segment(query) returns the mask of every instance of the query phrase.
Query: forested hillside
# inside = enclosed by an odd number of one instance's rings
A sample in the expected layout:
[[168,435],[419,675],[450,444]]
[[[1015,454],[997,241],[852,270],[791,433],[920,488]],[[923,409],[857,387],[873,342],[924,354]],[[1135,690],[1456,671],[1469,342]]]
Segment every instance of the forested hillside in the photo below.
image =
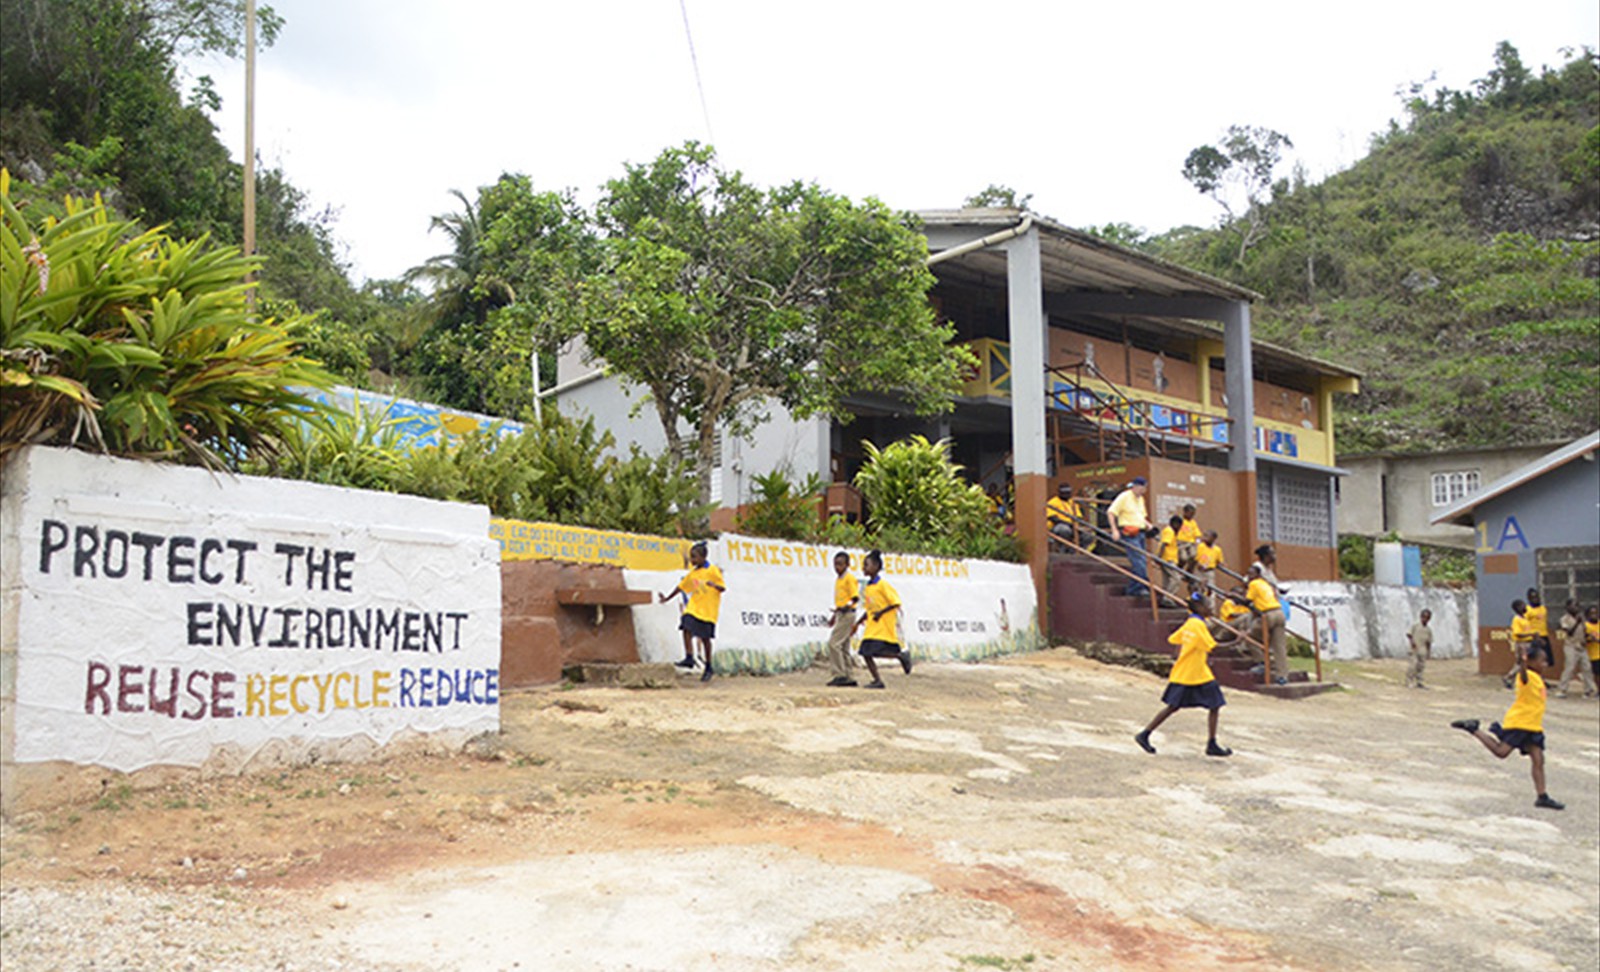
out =
[[[1363,393],[1341,403],[1339,451],[1406,450],[1545,441],[1584,434],[1600,426],[1600,133],[1600,73],[1594,52],[1585,50],[1560,67],[1529,71],[1509,44],[1500,45],[1490,70],[1468,92],[1414,85],[1401,120],[1373,138],[1370,154],[1350,168],[1314,185],[1300,177],[1270,181],[1252,203],[1234,203],[1232,217],[1216,230],[1176,230],[1143,244],[1163,255],[1251,287],[1267,298],[1256,310],[1256,336],[1364,371]],[[1268,133],[1235,130],[1243,141],[1192,155],[1189,172],[1213,178],[1230,167],[1242,179],[1273,150]],[[1202,191],[1215,184],[1191,177]]]

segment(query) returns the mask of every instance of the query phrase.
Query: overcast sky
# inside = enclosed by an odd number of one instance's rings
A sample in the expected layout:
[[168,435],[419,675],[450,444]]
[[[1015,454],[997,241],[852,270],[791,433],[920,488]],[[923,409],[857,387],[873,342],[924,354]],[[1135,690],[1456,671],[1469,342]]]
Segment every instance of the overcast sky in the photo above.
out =
[[[287,26],[257,63],[257,146],[265,164],[281,166],[314,203],[337,210],[336,232],[357,279],[392,277],[449,246],[442,234],[428,235],[429,216],[458,209],[451,188],[469,194],[507,171],[527,173],[539,189],[573,188],[589,203],[602,182],[686,139],[714,142],[724,163],[767,185],[801,178],[856,198],[873,195],[903,210],[950,207],[993,182],[1033,194],[1032,209],[1078,227],[1124,221],[1157,233],[1179,224],[1214,224],[1219,209],[1181,178],[1189,149],[1217,139],[1230,123],[1271,127],[1294,140],[1290,156],[1316,177],[1349,166],[1400,110],[1397,88],[1437,73],[1438,83],[1464,89],[1491,69],[1495,44],[1509,39],[1531,69],[1564,61],[1561,48],[1600,47],[1595,0],[1351,0],[1336,5],[1254,1],[1097,3],[1021,0],[888,2],[884,0],[685,0],[706,101],[702,112],[679,0],[587,0],[580,2],[465,0],[272,0]],[[188,69],[213,75],[226,102],[215,120],[237,159],[243,156],[243,63],[204,61]]]

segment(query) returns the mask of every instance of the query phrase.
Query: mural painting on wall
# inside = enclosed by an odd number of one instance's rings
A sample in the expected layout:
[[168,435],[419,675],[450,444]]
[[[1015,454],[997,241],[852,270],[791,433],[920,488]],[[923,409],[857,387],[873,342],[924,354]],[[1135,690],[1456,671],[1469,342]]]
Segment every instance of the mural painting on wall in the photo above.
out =
[[440,405],[341,386],[327,390],[303,389],[307,396],[323,404],[331,405],[353,415],[358,408],[369,415],[382,420],[394,433],[402,444],[412,448],[438,446],[444,441],[462,437],[477,431],[497,429],[500,435],[520,434],[524,425],[514,421],[476,413],[447,409]]
[[20,761],[63,760],[129,770],[156,764],[198,766],[223,745],[247,756],[273,740],[330,740],[361,736],[382,744],[401,731],[486,730],[498,727],[499,588],[492,546],[469,535],[416,536],[310,521],[288,526],[261,522],[272,515],[219,515],[216,511],[69,497],[64,501],[29,495],[19,522],[22,582],[19,616],[15,757]]
[[[831,566],[835,550],[814,545],[726,535],[709,543],[709,560],[723,570],[728,586],[717,623],[716,654],[718,669],[768,672],[806,668],[825,644],[832,626],[831,607],[835,575]],[[1031,649],[1041,643],[1036,616],[1036,597],[1028,569],[1023,565],[890,553],[884,556],[884,573],[904,600],[900,631],[901,640],[916,657],[967,660]],[[633,611],[641,658],[675,660],[681,652],[676,603]],[[625,575],[629,588],[667,590],[676,582],[679,574],[628,569]],[[860,575],[863,551],[850,551],[852,571]]]

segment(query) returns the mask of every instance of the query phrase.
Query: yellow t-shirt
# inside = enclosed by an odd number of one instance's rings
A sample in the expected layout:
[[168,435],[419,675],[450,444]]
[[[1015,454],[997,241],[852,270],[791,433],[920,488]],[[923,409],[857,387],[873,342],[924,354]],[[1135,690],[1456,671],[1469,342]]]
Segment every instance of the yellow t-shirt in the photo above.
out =
[[848,571],[836,578],[834,599],[836,608],[848,608],[853,606],[860,596],[860,587],[859,583],[853,574]]
[[1223,600],[1219,608],[1219,615],[1224,622],[1231,622],[1234,618],[1247,615],[1250,613],[1248,609],[1230,599]]
[[722,593],[717,587],[726,588],[723,575],[719,568],[709,563],[687,573],[675,589],[688,595],[689,599],[685,611],[690,616],[714,624],[718,618]]
[[1062,523],[1073,523],[1077,520],[1081,520],[1083,516],[1081,508],[1076,500],[1064,500],[1058,496],[1047,501],[1046,508],[1047,521],[1051,524]]
[[1168,639],[1169,643],[1179,645],[1181,650],[1169,676],[1171,683],[1182,685],[1199,685],[1214,681],[1215,677],[1207,662],[1209,652],[1217,646],[1203,619],[1196,615],[1192,615]]
[[1197,565],[1202,569],[1214,569],[1224,563],[1224,556],[1220,546],[1203,543],[1199,543],[1196,548],[1196,557]]
[[[898,632],[899,608],[902,602],[894,588],[880,576],[875,580],[870,580],[862,587],[864,604],[867,615],[863,636],[864,640],[877,640],[896,644],[900,643]],[[879,617],[877,613],[891,607],[896,608]]]
[[1144,500],[1130,489],[1125,490],[1114,499],[1107,512],[1112,523],[1120,530],[1127,527],[1135,528],[1140,531],[1147,530],[1150,525]]
[[1269,610],[1282,608],[1271,585],[1262,578],[1252,579],[1247,588],[1246,596],[1258,611],[1264,613]]
[[1525,608],[1525,616],[1529,622],[1531,633],[1537,636],[1548,637],[1548,608],[1542,605],[1537,607],[1530,606]]
[[1521,675],[1515,678],[1516,697],[1501,721],[1504,729],[1517,729],[1532,732],[1542,732],[1542,717],[1545,711],[1547,694],[1544,681],[1537,673],[1529,671],[1526,675],[1526,683]]
[[1510,627],[1510,636],[1514,646],[1525,646],[1531,643],[1531,639],[1534,633],[1531,623],[1525,615],[1514,615]]
[[1160,557],[1163,561],[1176,563],[1178,559],[1178,538],[1172,527],[1168,526],[1163,528],[1159,536]]
[[1178,533],[1178,542],[1191,543],[1198,542],[1204,533],[1194,518],[1184,518]]
[[1592,661],[1600,661],[1600,622],[1585,622],[1584,627],[1585,644],[1588,658]]

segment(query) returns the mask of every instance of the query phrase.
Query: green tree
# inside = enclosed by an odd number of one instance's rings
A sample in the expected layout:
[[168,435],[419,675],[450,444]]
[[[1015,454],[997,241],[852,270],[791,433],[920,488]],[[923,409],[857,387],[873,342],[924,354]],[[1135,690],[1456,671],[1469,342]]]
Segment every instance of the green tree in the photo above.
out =
[[1026,209],[1033,198],[1032,194],[1020,194],[1013,188],[999,184],[991,184],[984,189],[965,199],[963,205],[968,208],[989,208],[993,207],[1019,209]]
[[599,269],[574,285],[573,299],[553,304],[546,334],[552,339],[578,337],[617,374],[646,387],[673,452],[683,455],[683,424],[692,429],[701,503],[708,503],[717,429],[745,435],[765,418],[765,403],[776,402],[798,415],[848,416],[847,396],[866,388],[893,391],[920,413],[948,410],[970,352],[952,343],[955,329],[937,321],[925,296],[932,284],[923,237],[876,199],[858,203],[799,182],[764,191],[717,163],[712,149],[690,142],[644,165],[628,165],[624,177],[608,182],[595,217],[603,238]]
[[1184,178],[1220,205],[1225,215],[1225,225],[1239,236],[1235,263],[1242,265],[1248,250],[1264,237],[1267,226],[1266,204],[1270,199],[1274,171],[1282,158],[1283,149],[1292,148],[1290,138],[1268,128],[1233,125],[1218,145],[1203,145],[1191,150],[1183,166]]

